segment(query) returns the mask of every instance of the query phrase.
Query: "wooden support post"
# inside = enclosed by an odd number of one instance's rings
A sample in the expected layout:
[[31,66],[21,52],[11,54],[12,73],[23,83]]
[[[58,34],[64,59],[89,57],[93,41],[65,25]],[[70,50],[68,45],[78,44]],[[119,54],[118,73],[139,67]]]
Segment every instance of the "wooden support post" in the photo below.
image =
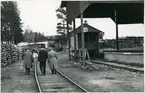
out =
[[119,46],[118,33],[118,24],[116,22],[116,38],[117,46],[116,44],[117,50],[119,50]]
[[[64,33],[63,42],[63,48],[67,48],[65,47],[66,45],[66,40],[65,42],[66,38],[66,37]],[[65,27],[64,20],[62,21],[63,23],[63,28],[65,34]]]
[[118,33],[118,27],[117,18],[116,9],[115,11],[115,18],[116,30],[116,50],[119,50],[119,46]]
[[74,58],[76,58],[77,51],[76,50],[76,37],[75,24],[75,19],[73,20],[73,24],[74,36]]
[[68,21],[67,23],[67,31],[68,43],[68,47],[69,57],[69,61],[70,59],[70,39],[69,30]]
[[84,64],[83,62],[83,66],[85,66],[85,48],[84,35],[83,22],[83,13],[81,13],[81,35],[82,47],[82,57]]

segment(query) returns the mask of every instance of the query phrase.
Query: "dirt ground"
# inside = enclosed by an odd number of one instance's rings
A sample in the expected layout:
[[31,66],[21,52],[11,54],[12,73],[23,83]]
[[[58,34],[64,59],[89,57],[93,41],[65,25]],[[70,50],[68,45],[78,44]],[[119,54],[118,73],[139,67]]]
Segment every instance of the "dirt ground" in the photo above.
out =
[[[68,61],[68,55],[66,54],[59,54],[58,60],[59,66],[63,73],[67,74],[67,76],[81,85],[89,91],[92,92],[143,92],[144,90],[144,74],[137,73],[128,71],[126,70],[114,69],[102,66],[94,65],[98,68],[96,71],[90,72],[89,70],[85,70],[81,68],[76,64],[71,63],[73,62]],[[31,70],[31,75],[26,75],[24,74],[23,63],[21,62],[16,62],[5,68],[1,68],[1,91],[4,92],[37,92],[36,87],[36,85],[34,77],[34,72],[35,71]]]
[[36,87],[36,85],[34,77],[34,72],[35,71],[31,70],[31,75],[25,75],[25,73],[23,67],[23,63],[21,62],[17,62],[13,63],[7,67],[3,68],[1,68],[1,92],[3,93],[8,92],[12,92],[12,93],[16,92],[16,93],[20,92],[18,93],[23,92],[37,92]]
[[69,77],[78,83],[91,92],[143,92],[144,90],[144,74],[137,73],[135,72],[131,72],[126,70],[114,69],[102,66],[95,65],[98,69],[96,71],[90,72],[90,71],[85,69],[85,70],[81,68],[76,64],[77,65],[72,64],[72,62],[68,62],[68,56],[66,55],[61,55],[61,57],[59,57],[59,66],[62,72],[66,74]]

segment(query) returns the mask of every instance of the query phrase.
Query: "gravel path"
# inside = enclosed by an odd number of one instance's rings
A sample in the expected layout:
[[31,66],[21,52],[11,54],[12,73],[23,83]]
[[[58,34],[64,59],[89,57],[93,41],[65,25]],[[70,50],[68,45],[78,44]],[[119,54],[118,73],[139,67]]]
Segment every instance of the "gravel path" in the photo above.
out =
[[97,66],[98,70],[91,72],[89,70],[85,70],[81,68],[77,65],[75,65],[68,61],[68,56],[66,55],[61,55],[61,57],[59,57],[59,66],[62,72],[66,74],[67,74],[68,78],[69,77],[78,83],[91,92],[143,92],[144,90],[144,75],[139,73],[132,72],[126,71],[128,70],[113,69],[109,67]]
[[21,62],[16,62],[12,64],[7,67],[3,68],[1,68],[1,91],[4,92],[13,92],[11,93],[17,92],[15,93],[20,92],[18,93],[23,92],[37,92],[36,87],[36,85],[34,77],[34,73],[33,69],[31,69],[31,73],[30,74],[32,75],[25,75],[25,73],[23,67],[23,63]]

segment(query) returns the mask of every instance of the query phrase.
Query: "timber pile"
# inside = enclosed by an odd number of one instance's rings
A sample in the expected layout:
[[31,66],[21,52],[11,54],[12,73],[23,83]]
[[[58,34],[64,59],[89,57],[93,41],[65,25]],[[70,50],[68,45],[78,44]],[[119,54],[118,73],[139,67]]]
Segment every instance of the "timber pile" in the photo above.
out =
[[7,65],[13,62],[17,62],[19,59],[19,50],[17,49],[12,45],[8,44],[3,44],[2,42],[1,47],[1,65],[2,67]]

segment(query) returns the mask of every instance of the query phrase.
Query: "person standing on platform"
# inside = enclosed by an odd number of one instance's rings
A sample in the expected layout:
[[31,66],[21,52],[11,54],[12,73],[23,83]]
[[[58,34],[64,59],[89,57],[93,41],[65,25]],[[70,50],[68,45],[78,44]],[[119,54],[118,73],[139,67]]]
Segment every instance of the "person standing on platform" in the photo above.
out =
[[48,53],[48,63],[51,70],[52,74],[56,74],[56,70],[58,67],[57,59],[57,55],[55,51],[54,52],[53,48],[50,48],[50,51]]
[[24,58],[24,62],[23,66],[24,66],[26,72],[25,73],[26,75],[30,75],[30,68],[32,68],[33,58],[31,50],[28,48],[25,53]]
[[45,75],[46,69],[46,60],[48,57],[47,50],[46,52],[45,47],[42,47],[39,52],[38,56],[38,60],[40,63],[40,70],[43,75]]

